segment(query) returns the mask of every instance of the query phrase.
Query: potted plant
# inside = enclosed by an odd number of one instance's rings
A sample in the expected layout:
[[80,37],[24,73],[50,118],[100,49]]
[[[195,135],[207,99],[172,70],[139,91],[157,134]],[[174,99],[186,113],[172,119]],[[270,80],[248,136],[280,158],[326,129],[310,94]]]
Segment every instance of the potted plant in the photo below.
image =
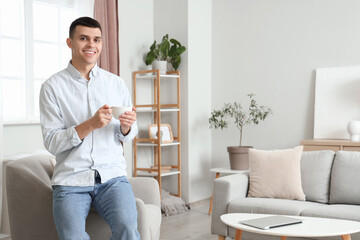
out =
[[240,132],[240,139],[239,146],[230,146],[227,148],[229,153],[231,169],[236,169],[241,170],[248,169],[248,151],[251,146],[242,146],[243,126],[250,124],[259,124],[259,122],[264,120],[273,112],[270,108],[266,106],[259,106],[254,98],[255,94],[248,94],[250,100],[250,104],[247,110],[242,107],[240,103],[234,102],[234,104],[226,103],[222,109],[212,111],[209,120],[210,128],[213,127],[216,129],[220,128],[221,129],[227,128],[229,124],[229,118],[232,118],[236,126]]
[[181,61],[181,54],[186,51],[186,47],[181,45],[180,42],[174,39],[169,40],[168,33],[162,39],[161,43],[157,44],[155,39],[154,43],[150,46],[150,51],[147,53],[145,62],[147,66],[148,65],[152,64],[153,69],[159,69],[161,73],[165,73],[167,69],[167,62],[170,62],[174,69],[177,70]]

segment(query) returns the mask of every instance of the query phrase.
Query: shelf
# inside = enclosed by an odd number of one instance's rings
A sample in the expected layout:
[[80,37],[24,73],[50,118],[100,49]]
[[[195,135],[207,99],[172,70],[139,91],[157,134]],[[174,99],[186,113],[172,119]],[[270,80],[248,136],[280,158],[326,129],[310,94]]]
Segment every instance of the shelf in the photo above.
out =
[[[146,79],[157,78],[157,75],[136,75],[136,78],[139,79]],[[159,74],[160,78],[177,78],[181,77],[179,75],[171,74],[160,74],[160,76]]]
[[[158,110],[154,109],[153,109],[149,107],[150,108],[138,108],[137,107],[136,112],[141,113],[151,112],[155,112]],[[171,108],[173,109],[167,108],[169,109],[160,109],[160,112],[177,112],[181,110],[177,108]]]
[[[152,173],[145,171],[138,171],[137,176],[142,177],[154,177],[158,176],[157,172],[150,172]],[[180,174],[180,171],[176,170],[172,170],[169,172],[163,172],[161,173],[161,177],[167,176]]]
[[[160,74],[159,70],[145,70],[143,71],[133,71],[133,93],[134,99],[133,103],[138,113],[139,119],[144,117],[149,118],[149,115],[152,115],[151,123],[156,125],[159,124],[161,125],[162,115],[165,115],[178,123],[172,127],[175,127],[177,133],[181,132],[180,117],[181,110],[180,97],[180,71],[169,71],[164,74]],[[135,138],[133,142],[134,152],[134,163],[133,168],[135,176],[155,177],[159,184],[159,189],[161,189],[163,176],[176,175],[178,184],[177,196],[181,197],[181,171],[179,166],[181,166],[181,144],[180,134],[176,137],[173,137],[174,141],[170,143],[161,143],[160,139],[140,138]],[[162,147],[166,147],[169,146],[177,146],[169,149],[174,157],[175,159],[175,151],[177,156],[177,164],[172,166],[173,168],[168,172],[162,172],[158,169],[155,171],[150,171],[150,169],[138,167],[138,163],[142,158],[138,158],[138,150],[143,151],[148,150],[143,148],[153,147],[152,156],[153,154],[152,165],[168,164],[167,158],[162,160]],[[142,104],[137,103],[138,90],[137,81],[143,81],[143,78],[149,84],[146,84],[149,96],[153,96]],[[176,96],[173,96],[171,102],[169,103],[170,99],[164,103],[160,102],[162,94],[168,95],[174,92],[161,91],[162,81],[166,81],[171,84],[172,89],[176,88]],[[176,103],[170,103],[174,101],[174,97],[176,97]],[[145,126],[142,126],[142,130],[146,131]],[[172,84],[173,80],[176,84]],[[148,85],[152,85],[149,89]]]
[[[136,145],[139,146],[144,146],[149,147],[158,146],[158,144],[157,143],[145,142],[137,142]],[[175,141],[171,143],[162,143],[159,145],[163,147],[165,146],[169,146],[180,145],[180,143],[176,141]]]

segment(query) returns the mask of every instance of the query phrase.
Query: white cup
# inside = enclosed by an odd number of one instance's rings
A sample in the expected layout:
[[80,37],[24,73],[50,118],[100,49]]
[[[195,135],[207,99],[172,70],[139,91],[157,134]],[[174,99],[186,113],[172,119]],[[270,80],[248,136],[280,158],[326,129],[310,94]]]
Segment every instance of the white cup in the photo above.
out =
[[119,119],[120,116],[126,112],[131,111],[132,111],[132,107],[130,106],[113,106],[112,109],[112,114],[115,119]]

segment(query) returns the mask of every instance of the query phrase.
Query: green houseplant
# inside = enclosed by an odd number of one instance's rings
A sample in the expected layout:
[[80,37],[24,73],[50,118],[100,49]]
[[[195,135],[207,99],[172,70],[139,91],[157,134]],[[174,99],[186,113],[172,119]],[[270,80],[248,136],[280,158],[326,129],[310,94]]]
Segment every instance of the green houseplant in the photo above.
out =
[[181,62],[181,54],[182,54],[186,51],[186,47],[182,46],[180,42],[173,38],[169,40],[169,38],[168,34],[167,34],[163,36],[162,41],[158,44],[157,44],[155,39],[154,43],[150,46],[150,51],[147,53],[145,61],[146,65],[148,65],[152,64],[156,61],[165,61],[170,62],[174,69],[177,70]]
[[222,109],[212,111],[209,120],[210,128],[221,129],[227,128],[229,125],[229,119],[233,119],[234,122],[240,133],[239,146],[232,146],[228,147],[228,150],[230,158],[231,169],[248,169],[248,150],[252,146],[242,146],[243,127],[250,124],[254,124],[257,125],[261,121],[265,120],[272,112],[270,108],[266,106],[259,105],[254,98],[255,94],[247,94],[250,99],[250,104],[248,109],[244,109],[240,103],[234,102],[234,104],[226,103]]

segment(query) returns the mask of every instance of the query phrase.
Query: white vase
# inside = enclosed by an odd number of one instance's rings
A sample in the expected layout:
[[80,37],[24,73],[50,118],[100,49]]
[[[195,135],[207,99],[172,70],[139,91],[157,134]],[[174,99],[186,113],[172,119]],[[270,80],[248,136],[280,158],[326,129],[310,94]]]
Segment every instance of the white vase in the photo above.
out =
[[360,121],[358,120],[352,120],[348,123],[347,128],[348,132],[350,135],[350,140],[352,141],[356,141],[356,142],[360,141]]
[[167,68],[167,61],[157,61],[157,60],[153,62],[152,65],[153,70],[159,69],[161,75],[162,74],[166,74]]

